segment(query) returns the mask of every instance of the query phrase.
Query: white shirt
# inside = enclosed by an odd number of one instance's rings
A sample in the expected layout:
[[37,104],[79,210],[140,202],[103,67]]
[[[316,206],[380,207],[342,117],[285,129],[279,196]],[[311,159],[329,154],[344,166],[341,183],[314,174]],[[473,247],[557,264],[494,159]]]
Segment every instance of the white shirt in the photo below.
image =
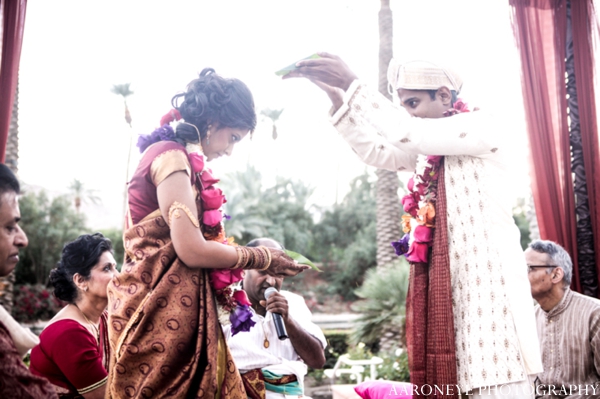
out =
[[526,374],[536,374],[542,371],[541,359],[526,264],[519,242],[519,232],[512,218],[510,198],[506,195],[511,183],[508,179],[512,145],[502,119],[483,111],[470,112],[439,119],[413,118],[404,110],[397,107],[379,93],[355,80],[345,94],[344,103],[330,119],[341,135],[364,162],[375,167],[396,171],[414,171],[418,159],[427,155],[444,155],[449,250],[458,380],[462,392],[474,388],[526,380]]
[[[259,315],[254,312],[252,318],[256,324],[247,332],[240,332],[233,336],[231,334],[231,325],[223,325],[223,331],[236,365],[242,374],[250,370],[258,368],[265,369],[273,373],[281,375],[295,374],[302,388],[304,376],[307,372],[307,366],[296,352],[290,340],[286,339],[282,341],[278,339],[272,319],[272,314],[268,311],[265,317]],[[319,340],[323,349],[327,346],[325,337],[320,328],[311,321],[312,315],[302,296],[283,290],[279,292],[288,300],[288,314],[295,322],[309,334]],[[264,347],[265,337],[269,342],[269,348]]]

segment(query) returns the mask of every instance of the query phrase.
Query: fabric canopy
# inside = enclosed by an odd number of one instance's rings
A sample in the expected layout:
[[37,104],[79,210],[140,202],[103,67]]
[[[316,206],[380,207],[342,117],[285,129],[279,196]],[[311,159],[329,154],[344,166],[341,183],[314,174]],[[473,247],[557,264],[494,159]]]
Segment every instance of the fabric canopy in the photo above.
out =
[[600,269],[596,263],[600,248],[600,203],[600,165],[594,83],[594,53],[593,43],[598,31],[592,0],[511,0],[514,33],[521,58],[523,91],[530,149],[532,190],[541,237],[559,243],[571,254],[574,264],[572,288],[592,296],[598,296],[598,273]]
[[5,158],[6,147],[15,93],[17,87],[19,66],[22,44],[27,0],[0,0],[0,14],[2,19],[1,28],[1,35],[2,39],[1,44],[0,75],[0,162],[4,164]]

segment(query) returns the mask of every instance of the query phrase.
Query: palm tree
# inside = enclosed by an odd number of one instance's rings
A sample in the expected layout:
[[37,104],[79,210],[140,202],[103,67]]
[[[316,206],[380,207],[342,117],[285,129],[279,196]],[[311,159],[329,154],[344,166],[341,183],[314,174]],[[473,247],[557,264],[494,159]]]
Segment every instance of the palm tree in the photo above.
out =
[[69,187],[76,211],[79,213],[80,209],[82,203],[90,202],[96,204],[100,202],[100,198],[95,194],[95,190],[90,190],[86,189],[83,183],[79,179],[74,179],[71,183]]
[[277,121],[279,118],[284,109],[275,110],[268,108],[264,108],[266,109],[261,110],[261,115],[265,116],[266,117],[272,121],[272,137],[275,141],[278,135],[277,128]]
[[[17,82],[17,88],[16,88],[8,134],[5,158],[5,163],[16,175],[18,172],[18,117],[19,109],[18,98],[19,88]],[[13,270],[9,275],[0,278],[0,305],[4,306],[6,310],[10,313],[13,305],[13,295],[14,291],[15,275]]]
[[[398,196],[399,180],[396,172],[380,169],[376,171],[377,180],[376,187],[377,209],[377,267],[381,268],[395,260],[397,257],[390,243],[400,238],[400,201]],[[392,12],[389,5],[389,0],[381,0],[381,8],[379,12],[379,31],[380,35],[379,56],[379,90],[385,97],[392,99],[388,92],[387,69],[393,55],[393,25]]]
[[[134,94],[134,93],[130,88],[131,83],[126,83],[122,84],[117,84],[113,85],[111,91],[115,94],[122,96],[123,98],[125,110],[125,120],[131,129],[132,127],[132,120],[130,112],[128,106],[127,101],[127,97]],[[126,213],[127,205],[127,184],[129,181],[129,168],[131,160],[132,142],[132,130],[129,136],[129,146],[128,150],[126,167],[125,182],[123,196],[123,217]]]
[[127,83],[123,84],[119,84],[113,85],[111,91],[115,94],[123,96],[125,111],[125,119],[131,128],[132,119],[130,114],[127,102],[127,97],[134,94],[130,87],[131,83]]

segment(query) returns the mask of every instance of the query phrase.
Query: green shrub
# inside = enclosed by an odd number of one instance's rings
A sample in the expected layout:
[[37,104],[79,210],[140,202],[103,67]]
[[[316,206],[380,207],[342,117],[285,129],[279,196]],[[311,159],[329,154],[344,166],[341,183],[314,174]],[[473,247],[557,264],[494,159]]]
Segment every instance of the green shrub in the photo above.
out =
[[324,374],[323,370],[324,369],[330,369],[334,367],[340,355],[346,353],[348,346],[347,339],[348,341],[348,333],[344,331],[333,330],[329,331],[323,331],[327,342],[327,346],[325,350],[325,355],[326,361],[323,369],[322,369],[315,369],[309,368],[307,375],[315,379],[316,383],[320,384],[327,378]]
[[339,331],[335,330],[337,331],[324,332],[327,343],[327,347],[325,350],[325,354],[326,360],[324,368],[333,368],[339,357],[340,356],[348,351],[348,333],[343,331]]
[[56,298],[47,288],[41,285],[35,285],[25,284],[15,286],[14,293],[14,305],[12,310],[12,314],[15,319],[20,322],[32,322],[40,320],[50,320],[64,305],[61,301]]
[[392,327],[402,328],[404,317],[406,296],[408,287],[409,265],[403,257],[381,270],[372,269],[368,271],[363,285],[355,291],[356,295],[362,299],[354,304],[352,308],[362,316],[357,320],[356,327],[350,338],[353,343],[363,342],[373,349],[387,328]]
[[391,381],[410,382],[410,374],[408,364],[408,357],[407,352],[398,348],[389,353],[380,353],[377,355],[383,359],[383,363],[377,366],[377,379],[382,379]]

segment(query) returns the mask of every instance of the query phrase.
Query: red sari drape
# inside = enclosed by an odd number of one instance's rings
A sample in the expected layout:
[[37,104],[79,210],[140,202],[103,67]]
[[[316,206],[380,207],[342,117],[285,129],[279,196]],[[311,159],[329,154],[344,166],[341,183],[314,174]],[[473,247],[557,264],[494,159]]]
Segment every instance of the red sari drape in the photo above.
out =
[[[565,62],[567,31],[567,0],[511,0],[514,33],[521,58],[523,95],[530,148],[530,165],[533,195],[541,237],[561,244],[572,256],[574,265],[572,288],[581,292],[577,254],[575,199],[571,166],[571,153],[565,79]],[[594,63],[592,39],[594,17],[592,0],[571,0],[571,16],[577,93],[580,117],[581,138],[584,151],[584,161],[587,187],[594,240],[594,251],[598,261],[600,254],[600,203],[600,164],[594,86]],[[596,276],[600,269],[596,264]]]
[[5,157],[6,146],[18,76],[19,65],[22,45],[27,0],[0,0],[0,14],[2,17],[1,31],[2,42],[0,68],[0,163],[4,163]]

